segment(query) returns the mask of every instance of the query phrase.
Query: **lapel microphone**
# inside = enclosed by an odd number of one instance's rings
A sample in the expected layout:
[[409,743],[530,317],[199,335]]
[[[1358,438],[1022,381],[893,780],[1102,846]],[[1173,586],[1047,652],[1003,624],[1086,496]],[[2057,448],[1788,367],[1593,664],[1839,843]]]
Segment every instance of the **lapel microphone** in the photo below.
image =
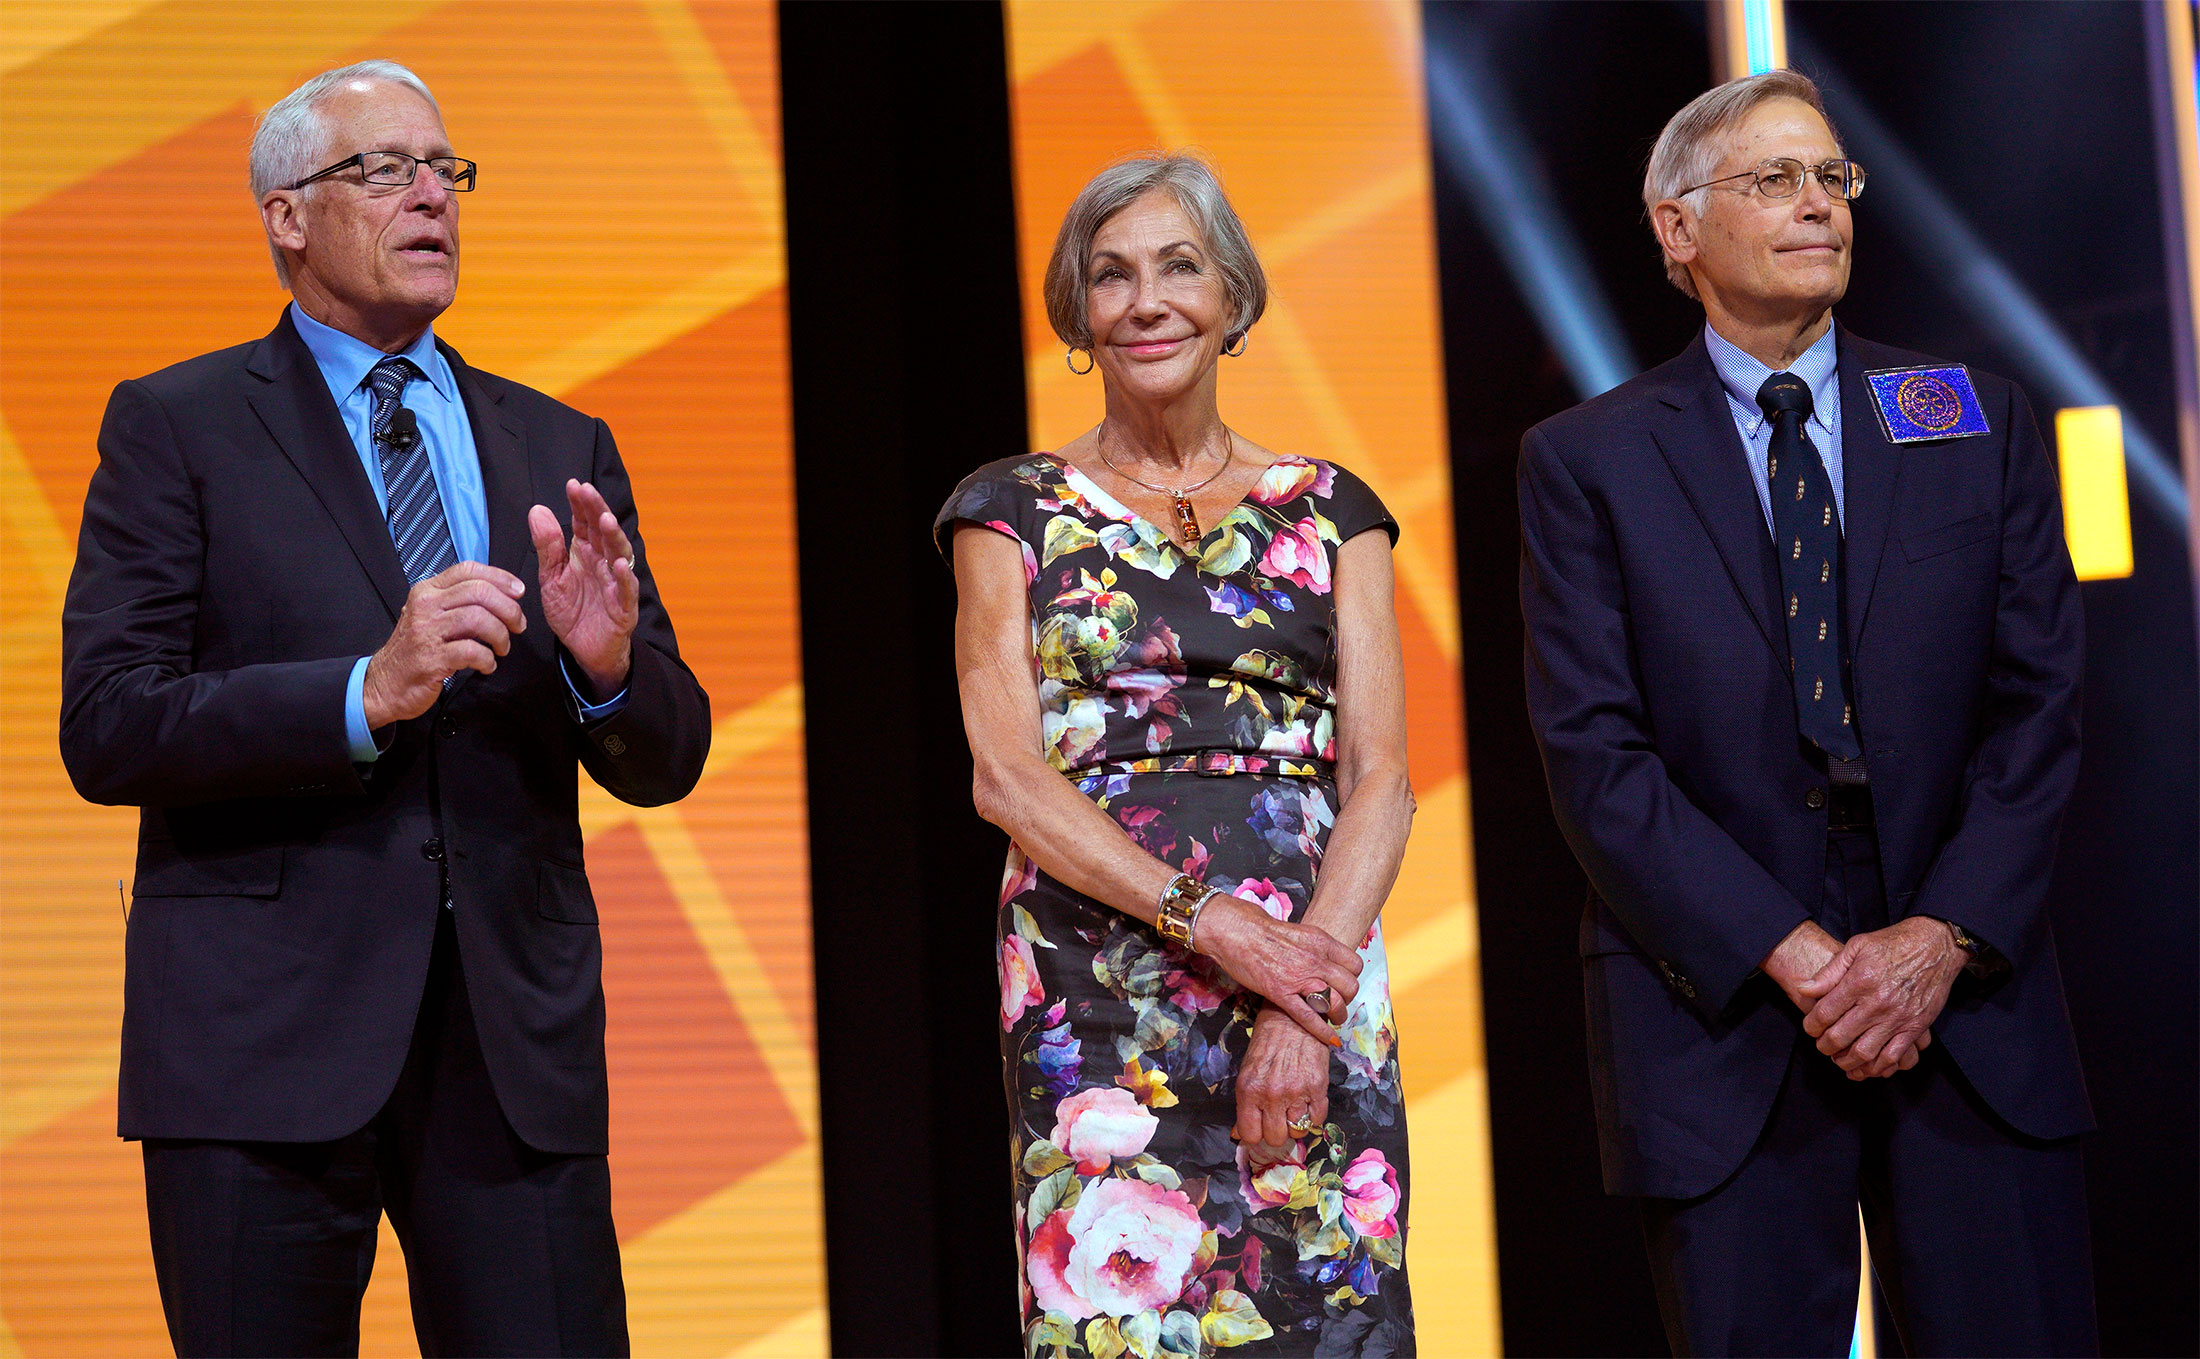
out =
[[401,405],[392,414],[384,439],[394,450],[408,451],[421,441],[415,411]]

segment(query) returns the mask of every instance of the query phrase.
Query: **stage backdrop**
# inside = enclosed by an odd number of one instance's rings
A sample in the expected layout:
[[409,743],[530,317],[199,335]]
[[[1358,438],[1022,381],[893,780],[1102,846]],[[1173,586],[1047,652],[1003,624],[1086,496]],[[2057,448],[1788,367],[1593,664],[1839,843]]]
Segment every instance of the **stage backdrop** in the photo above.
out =
[[1099,378],[1073,376],[1046,321],[1039,283],[1063,212],[1089,175],[1123,154],[1193,148],[1216,165],[1270,276],[1271,298],[1242,358],[1223,360],[1221,410],[1232,427],[1271,449],[1338,460],[1369,481],[1400,521],[1398,605],[1407,667],[1412,777],[1420,805],[1403,872],[1384,914],[1412,1141],[1411,1269],[1420,1334],[1441,1353],[1500,1352],[1474,898],[1471,870],[1449,471],[1418,7],[1384,0],[1307,0],[1259,5],[1011,0],[1007,9],[1032,440],[1053,449],[1099,420]]
[[[823,1353],[824,1334],[792,488],[786,394],[784,276],[774,9],[766,3],[77,3],[8,3],[0,27],[0,508],[0,1331],[0,1355],[159,1354],[166,1344],[148,1251],[136,1148],[114,1137],[125,883],[131,874],[136,814],[77,800],[56,756],[60,609],[100,414],[114,382],[267,332],[282,306],[246,183],[245,155],[255,115],[307,76],[343,62],[385,56],[414,68],[439,95],[456,150],[481,163],[480,190],[464,200],[462,295],[438,331],[476,364],[540,388],[611,423],[631,471],[657,578],[718,721],[706,777],[684,804],[640,812],[583,785],[588,862],[604,918],[614,1191],[637,1351],[650,1354]],[[367,1306],[366,1352],[413,1354],[402,1258],[386,1232]]]

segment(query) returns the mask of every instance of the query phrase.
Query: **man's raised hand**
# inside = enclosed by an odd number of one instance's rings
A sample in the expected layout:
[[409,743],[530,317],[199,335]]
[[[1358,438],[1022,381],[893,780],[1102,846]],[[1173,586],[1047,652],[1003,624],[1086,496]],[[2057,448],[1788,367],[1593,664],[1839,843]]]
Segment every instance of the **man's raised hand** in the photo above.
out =
[[538,555],[538,575],[543,611],[553,632],[582,669],[597,701],[607,700],[624,687],[631,659],[631,637],[638,618],[639,586],[633,547],[603,497],[591,484],[569,479],[565,485],[574,529],[569,543],[552,510],[539,504],[529,509],[529,530]]
[[512,635],[525,631],[526,620],[519,601],[526,586],[509,572],[481,563],[463,561],[412,587],[389,640],[370,658],[363,684],[363,705],[370,730],[425,714],[440,697],[444,681],[459,670],[472,669],[484,674],[494,673],[498,658],[509,653]]

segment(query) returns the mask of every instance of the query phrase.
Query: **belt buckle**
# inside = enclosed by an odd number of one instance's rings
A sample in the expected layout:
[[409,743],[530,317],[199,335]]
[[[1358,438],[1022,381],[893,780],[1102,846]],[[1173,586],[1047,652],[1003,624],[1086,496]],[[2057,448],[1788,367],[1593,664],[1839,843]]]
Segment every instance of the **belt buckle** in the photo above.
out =
[[1199,753],[1195,767],[1200,775],[1209,777],[1226,776],[1235,772],[1235,752],[1211,749]]

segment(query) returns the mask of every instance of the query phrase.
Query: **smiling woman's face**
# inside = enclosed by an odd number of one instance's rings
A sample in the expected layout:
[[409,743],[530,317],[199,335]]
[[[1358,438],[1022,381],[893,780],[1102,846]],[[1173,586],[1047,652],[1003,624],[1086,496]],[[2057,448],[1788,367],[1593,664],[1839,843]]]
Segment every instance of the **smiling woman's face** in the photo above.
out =
[[[1693,262],[1700,290],[1733,313],[1830,307],[1844,295],[1850,274],[1853,221],[1849,203],[1829,196],[1814,176],[1805,176],[1803,190],[1789,199],[1768,199],[1747,178],[1711,187],[1694,231],[1697,253]],[[1735,128],[1713,178],[1747,173],[1768,158],[1789,157],[1811,167],[1843,154],[1825,121],[1807,102],[1779,97],[1758,106]]]
[[1212,378],[1231,312],[1221,274],[1194,224],[1171,193],[1156,189],[1143,195],[1101,225],[1088,255],[1086,307],[1094,357],[1112,391],[1143,402],[1168,402]]

